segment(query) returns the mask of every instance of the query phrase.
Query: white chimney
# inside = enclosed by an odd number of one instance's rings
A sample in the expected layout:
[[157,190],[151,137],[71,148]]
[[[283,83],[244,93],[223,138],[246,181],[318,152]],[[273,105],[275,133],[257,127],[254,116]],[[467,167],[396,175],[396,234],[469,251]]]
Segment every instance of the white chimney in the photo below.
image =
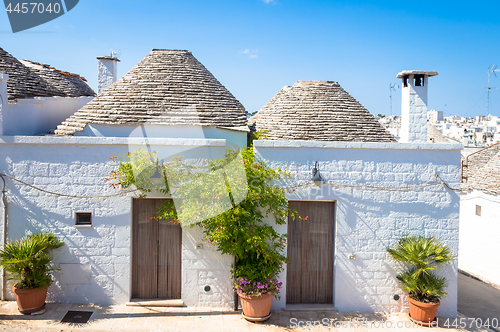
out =
[[7,80],[8,82],[9,76],[9,75],[5,73],[0,73],[0,136],[4,135],[3,134],[3,116],[8,103]]
[[398,73],[397,78],[402,78],[402,106],[400,142],[427,142],[427,106],[428,84],[428,78],[439,74],[433,71],[426,71],[408,70]]
[[120,60],[117,58],[110,56],[104,56],[102,57],[97,57],[98,61],[98,94],[99,94],[113,84],[117,79],[117,64]]

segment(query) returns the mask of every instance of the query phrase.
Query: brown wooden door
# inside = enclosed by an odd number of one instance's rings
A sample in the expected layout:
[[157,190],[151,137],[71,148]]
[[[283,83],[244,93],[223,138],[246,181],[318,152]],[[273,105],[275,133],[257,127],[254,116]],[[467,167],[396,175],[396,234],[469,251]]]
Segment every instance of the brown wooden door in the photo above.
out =
[[290,217],[288,223],[288,256],[290,260],[287,266],[286,302],[290,304],[309,303],[324,303],[333,304],[333,276],[334,248],[335,202],[295,201],[289,201],[291,210],[295,209],[302,218],[294,220]]
[[181,299],[181,248],[182,234],[180,225],[171,223],[167,220],[157,220],[153,219],[158,206],[162,203],[163,199],[141,199],[133,201],[132,276],[132,297],[146,299]]

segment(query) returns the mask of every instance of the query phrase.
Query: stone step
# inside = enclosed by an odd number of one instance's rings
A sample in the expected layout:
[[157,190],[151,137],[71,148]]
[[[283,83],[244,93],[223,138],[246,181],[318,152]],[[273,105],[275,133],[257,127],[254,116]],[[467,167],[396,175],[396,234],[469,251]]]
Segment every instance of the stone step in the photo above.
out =
[[167,300],[155,299],[139,299],[133,298],[130,302],[126,303],[126,306],[133,306],[154,307],[183,307],[185,306],[183,301],[179,299],[171,299]]
[[338,310],[334,305],[330,304],[287,304],[285,308],[282,310],[287,311],[331,311],[338,312]]

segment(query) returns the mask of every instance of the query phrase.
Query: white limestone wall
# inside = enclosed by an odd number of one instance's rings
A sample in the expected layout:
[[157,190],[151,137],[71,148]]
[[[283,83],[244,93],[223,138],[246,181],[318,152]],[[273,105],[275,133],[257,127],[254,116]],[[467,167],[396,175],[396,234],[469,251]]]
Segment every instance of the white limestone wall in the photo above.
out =
[[[420,184],[434,180],[436,173],[453,188],[459,188],[460,145],[440,144],[365,143],[343,142],[267,141],[255,141],[254,145],[258,155],[275,167],[288,168],[295,176],[287,182],[287,186],[309,183],[314,162],[318,161],[322,176],[329,182],[345,186],[333,187],[325,184],[320,187],[312,185],[302,187],[287,195],[289,199],[299,199],[337,200],[336,211],[334,267],[334,305],[342,312],[398,312],[407,310],[405,295],[398,287],[396,277],[398,270],[395,264],[386,253],[386,249],[394,245],[401,236],[408,234],[433,236],[450,247],[454,255],[458,254],[459,194],[440,185],[408,191],[387,191],[348,187],[364,185],[398,188]],[[443,299],[438,314],[442,316],[456,317],[457,303],[457,259],[451,264],[438,272],[449,279],[448,296]],[[279,301],[274,300],[274,309],[286,307],[286,270],[279,278],[284,284]],[[398,301],[392,299],[395,294],[401,295]],[[282,233],[286,232],[286,226],[279,226]],[[356,255],[356,260],[349,260],[349,255]]]
[[95,97],[44,97],[33,99],[22,99],[17,101],[17,103],[9,104],[4,103],[2,114],[2,127],[3,135],[9,136],[20,135],[25,135],[29,136],[38,135],[43,135],[54,131],[56,127],[93,99]]
[[[56,282],[49,288],[49,301],[76,303],[123,304],[131,299],[131,210],[133,194],[103,198],[71,198],[48,194],[6,178],[8,224],[7,233],[8,239],[16,239],[30,233],[43,230],[53,232],[65,242],[65,246],[54,252],[54,263],[62,270],[55,275]],[[0,138],[0,172],[46,190],[69,195],[87,196],[106,195],[116,193],[105,179],[114,167],[110,158],[140,147],[147,149],[145,140],[138,138],[52,137],[4,137]],[[205,243],[204,249],[196,249],[196,244],[202,242],[200,229],[182,229],[182,298],[188,305],[213,306],[232,306],[232,293],[230,289],[229,272],[232,259],[221,255]],[[157,150],[164,154],[183,155],[187,158],[198,158],[210,155],[215,156],[223,155],[226,147],[224,140],[150,139],[148,143],[152,151]],[[93,212],[93,228],[74,228],[74,212],[84,212]],[[8,299],[13,299],[10,283],[6,290]],[[205,285],[211,286],[211,292],[202,291]]]
[[400,142],[404,143],[411,142],[427,142],[427,113],[428,77],[425,76],[423,86],[414,86],[414,75],[409,75],[409,82],[407,87],[402,86],[402,94],[401,109],[402,113],[401,118]]
[[[497,250],[492,250],[498,242],[498,236],[500,233],[500,197],[484,193],[481,191],[473,191],[462,195],[460,201],[460,234],[459,257],[459,268],[476,276],[487,282],[500,285],[500,256]],[[476,205],[481,207],[481,216],[476,215]]]
[[[231,266],[234,262],[234,256],[222,255],[217,251],[213,245],[201,241],[204,236],[202,230],[198,226],[193,228],[184,228],[182,234],[182,299],[187,306],[219,307],[234,308],[234,293],[232,289]],[[196,245],[202,245],[203,249],[197,249]],[[210,287],[210,290],[205,290],[206,285]]]

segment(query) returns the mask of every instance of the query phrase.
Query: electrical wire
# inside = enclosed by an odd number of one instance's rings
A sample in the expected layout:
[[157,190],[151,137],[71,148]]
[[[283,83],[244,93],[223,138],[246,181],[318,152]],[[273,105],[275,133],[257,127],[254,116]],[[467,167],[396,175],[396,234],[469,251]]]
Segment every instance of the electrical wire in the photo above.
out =
[[0,173],[0,176],[4,176],[37,190],[53,195],[65,197],[76,198],[104,198],[118,196],[129,193],[134,192],[139,190],[140,189],[136,189],[125,191],[118,193],[106,195],[86,196],[71,195],[58,193],[43,189],[39,187],[30,184],[11,176],[6,174]]
[[[400,187],[384,187],[368,185],[357,185],[339,184],[328,182],[323,182],[323,184],[333,187],[343,188],[371,190],[394,191],[410,191],[438,185],[443,185],[451,191],[462,192],[461,189],[452,188],[449,184],[444,181],[436,173],[434,181],[429,181],[419,185]],[[47,190],[30,184],[6,174],[0,173],[0,177],[4,176],[37,190],[50,194],[64,197],[89,199],[90,198],[102,198],[118,196],[133,192],[139,191],[139,189],[135,189],[107,195],[85,196],[63,194]],[[300,185],[285,187],[280,188],[290,192],[299,188],[308,186],[312,184],[312,182],[308,182]]]
[[[419,185],[410,186],[402,187],[383,187],[367,185],[357,185],[337,184],[329,182],[323,182],[323,184],[333,187],[343,188],[358,189],[372,190],[393,191],[410,191],[422,188],[434,186],[439,185],[443,185],[447,188],[452,191],[458,192],[462,192],[462,189],[452,188],[449,184],[444,181],[436,173],[434,181],[429,181]],[[313,181],[299,185],[281,188],[289,191],[303,187],[310,186],[313,182]]]

